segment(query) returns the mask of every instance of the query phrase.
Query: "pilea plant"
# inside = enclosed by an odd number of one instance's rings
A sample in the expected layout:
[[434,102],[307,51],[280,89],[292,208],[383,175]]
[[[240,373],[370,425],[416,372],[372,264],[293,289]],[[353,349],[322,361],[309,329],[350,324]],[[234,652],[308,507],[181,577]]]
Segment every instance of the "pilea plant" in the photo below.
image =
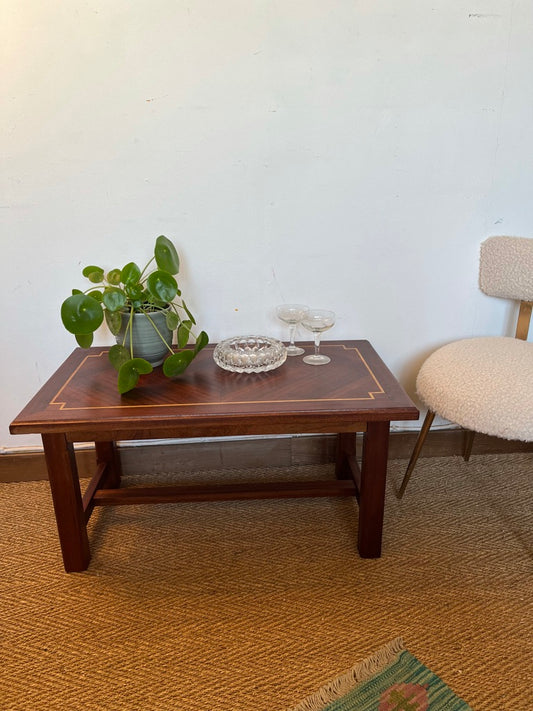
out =
[[[142,270],[132,261],[120,269],[112,269],[106,273],[101,267],[91,265],[84,268],[82,273],[91,284],[86,291],[74,290],[61,306],[61,318],[66,330],[75,335],[77,343],[84,348],[91,347],[94,333],[105,321],[110,330],[117,338],[117,343],[109,349],[109,360],[118,372],[118,390],[122,395],[137,386],[140,375],[151,373],[154,367],[147,359],[135,356],[132,334],[134,314],[144,314],[170,353],[163,362],[163,372],[168,377],[174,377],[184,372],[196,355],[208,342],[208,335],[202,330],[196,337],[193,332],[196,322],[181,295],[175,276],[179,271],[179,256],[173,243],[163,235],[156,239],[154,255]],[[176,334],[177,351],[170,346],[174,336],[167,334],[168,340],[155,323],[153,317],[156,312],[166,312],[166,327]],[[194,347],[186,348],[191,336],[194,340]]]

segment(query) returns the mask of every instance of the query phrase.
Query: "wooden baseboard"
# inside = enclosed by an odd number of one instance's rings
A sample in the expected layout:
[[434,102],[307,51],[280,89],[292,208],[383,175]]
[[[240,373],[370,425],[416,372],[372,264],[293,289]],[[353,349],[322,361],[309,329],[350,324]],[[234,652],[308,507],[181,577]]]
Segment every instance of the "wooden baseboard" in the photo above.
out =
[[[256,438],[237,440],[219,440],[197,443],[190,442],[135,446],[124,444],[120,448],[124,474],[151,474],[160,471],[183,471],[234,468],[281,467],[333,462],[335,457],[336,439],[334,435],[315,435],[311,436]],[[0,482],[16,482],[40,480],[48,478],[43,452],[0,455]],[[421,455],[427,457],[461,455],[465,433],[461,430],[444,430],[429,433]],[[472,455],[521,452],[533,452],[533,443],[509,441],[483,435],[476,435]],[[389,459],[409,459],[417,437],[417,432],[398,432],[390,435]],[[84,449],[76,451],[76,456],[80,477],[91,477],[94,471],[95,459],[93,449]]]

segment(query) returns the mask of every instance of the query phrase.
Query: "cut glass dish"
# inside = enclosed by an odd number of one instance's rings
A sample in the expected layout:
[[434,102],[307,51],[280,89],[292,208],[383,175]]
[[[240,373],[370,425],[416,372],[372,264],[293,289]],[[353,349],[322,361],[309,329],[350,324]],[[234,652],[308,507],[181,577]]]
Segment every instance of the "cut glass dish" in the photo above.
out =
[[279,367],[284,363],[287,357],[287,349],[281,341],[269,337],[252,335],[234,337],[220,342],[215,348],[213,355],[215,363],[220,367],[231,372],[244,373],[260,373],[269,371]]

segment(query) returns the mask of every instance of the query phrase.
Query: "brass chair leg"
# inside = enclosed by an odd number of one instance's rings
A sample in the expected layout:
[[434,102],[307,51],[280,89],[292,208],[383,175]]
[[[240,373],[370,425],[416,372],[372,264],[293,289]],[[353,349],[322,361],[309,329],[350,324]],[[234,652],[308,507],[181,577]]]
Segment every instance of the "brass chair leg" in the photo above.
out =
[[465,433],[464,445],[463,456],[464,461],[468,462],[472,451],[473,443],[475,435],[475,431],[467,430]]
[[434,412],[428,410],[410,459],[408,466],[398,493],[398,499],[402,498],[414,468],[416,464],[427,435],[435,416]]

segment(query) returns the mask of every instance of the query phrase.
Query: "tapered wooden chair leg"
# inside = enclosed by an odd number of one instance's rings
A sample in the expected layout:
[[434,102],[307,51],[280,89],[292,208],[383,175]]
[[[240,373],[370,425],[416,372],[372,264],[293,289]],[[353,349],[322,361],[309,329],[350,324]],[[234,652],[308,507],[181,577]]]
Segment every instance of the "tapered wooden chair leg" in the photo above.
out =
[[473,443],[475,435],[474,431],[469,430],[465,432],[464,448],[463,453],[463,459],[468,462],[472,451]]
[[427,435],[435,417],[435,413],[428,410],[410,459],[408,466],[398,493],[398,499],[402,498],[414,468],[416,464]]

